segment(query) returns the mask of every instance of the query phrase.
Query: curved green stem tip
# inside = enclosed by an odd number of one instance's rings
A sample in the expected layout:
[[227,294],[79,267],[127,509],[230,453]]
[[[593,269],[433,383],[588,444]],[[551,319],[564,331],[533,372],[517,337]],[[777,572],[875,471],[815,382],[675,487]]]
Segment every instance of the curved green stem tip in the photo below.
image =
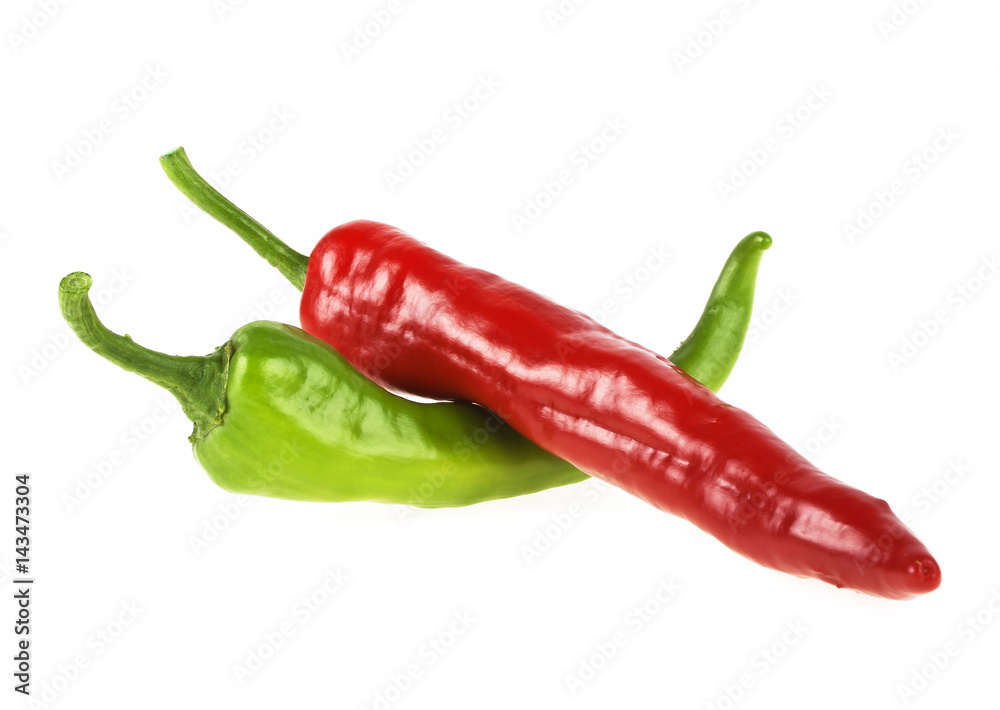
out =
[[194,427],[190,440],[194,442],[221,424],[226,402],[226,388],[232,347],[229,342],[208,356],[174,356],[147,349],[137,344],[127,335],[118,335],[107,329],[99,319],[88,294],[92,284],[91,276],[82,272],[73,272],[62,279],[59,288],[59,303],[62,316],[84,345],[111,362],[128,371],[133,372],[165,388],[175,396]]

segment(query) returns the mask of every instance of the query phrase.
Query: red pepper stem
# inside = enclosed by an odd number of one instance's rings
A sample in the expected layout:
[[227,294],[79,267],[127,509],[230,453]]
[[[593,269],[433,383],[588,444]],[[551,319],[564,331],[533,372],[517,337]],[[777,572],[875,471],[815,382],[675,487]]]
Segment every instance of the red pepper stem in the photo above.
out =
[[160,162],[169,179],[198,207],[218,221],[232,229],[261,256],[280,271],[299,291],[303,291],[308,261],[308,256],[297,252],[280,240],[270,231],[226,198],[195,170],[182,147],[161,156]]
[[176,397],[186,415],[194,424],[194,430],[189,440],[194,442],[222,423],[222,416],[225,409],[229,364],[232,347],[229,342],[208,356],[174,356],[150,350],[135,343],[130,336],[114,334],[101,323],[88,296],[93,281],[87,273],[75,272],[63,278],[59,288],[59,303],[63,318],[86,346],[109,361],[128,371],[133,372],[165,388]]

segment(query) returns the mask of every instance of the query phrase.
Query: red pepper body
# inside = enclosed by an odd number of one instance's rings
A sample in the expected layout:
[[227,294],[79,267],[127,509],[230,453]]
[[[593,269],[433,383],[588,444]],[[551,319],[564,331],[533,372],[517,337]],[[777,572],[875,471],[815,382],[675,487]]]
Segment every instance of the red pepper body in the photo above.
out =
[[750,414],[727,404],[662,357],[614,334],[588,317],[490,273],[464,266],[392,227],[364,220],[336,227],[321,240],[310,257],[300,312],[303,329],[335,346],[354,366],[384,387],[437,399],[466,399],[491,408],[526,437],[578,467],[702,528],[737,552],[768,567],[889,598],[906,598],[935,589],[941,580],[938,566],[923,544],[897,519],[886,503],[822,473]]

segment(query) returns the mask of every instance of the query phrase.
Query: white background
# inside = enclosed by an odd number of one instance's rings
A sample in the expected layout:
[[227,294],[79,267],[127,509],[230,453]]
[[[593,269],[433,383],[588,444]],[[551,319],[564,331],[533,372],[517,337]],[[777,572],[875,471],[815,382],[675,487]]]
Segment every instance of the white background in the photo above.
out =
[[[0,251],[4,304],[4,510],[13,508],[13,474],[32,473],[33,677],[36,696],[66,707],[371,707],[413,663],[421,674],[388,707],[715,708],[939,707],[988,693],[1000,653],[997,368],[999,280],[985,264],[997,258],[998,53],[995,2],[905,3],[905,12],[885,2],[586,2],[555,24],[547,14],[558,2],[406,1],[360,52],[344,56],[383,2],[65,2],[9,0],[3,8]],[[944,571],[940,590],[910,602],[885,601],[759,568],[690,526],[614,489],[588,495],[586,484],[466,509],[416,512],[400,521],[399,509],[371,504],[307,504],[261,499],[241,508],[198,468],[185,439],[191,426],[178,411],[157,424],[161,390],[106,363],[66,336],[55,301],[58,279],[74,269],[91,272],[106,324],[153,348],[184,354],[208,353],[245,320],[262,317],[297,323],[297,293],[237,238],[203,214],[184,215],[184,201],[160,171],[157,156],[181,144],[204,172],[232,171],[224,192],[302,252],[336,224],[362,217],[395,224],[449,255],[536,289],[563,304],[593,313],[611,300],[610,327],[667,354],[692,327],[726,255],[744,234],[762,228],[775,237],[760,274],[755,327],[722,398],[750,411],[830,473],[889,501],[933,551]],[[11,691],[13,525],[2,531],[4,701],[24,702]],[[520,234],[511,221],[563,169],[575,170],[571,184]],[[447,137],[407,180],[391,189],[385,177],[437,128]],[[598,138],[609,118],[625,127],[581,173],[578,148]],[[500,85],[457,125],[447,112],[485,79]],[[307,618],[295,610],[338,569],[347,581]],[[441,656],[424,646],[447,632],[457,613],[475,619]],[[268,660],[241,683],[233,670],[262,648]],[[593,661],[602,668],[574,693],[566,679]],[[264,640],[285,622],[294,631],[272,655]],[[594,654],[618,632],[627,640],[606,663]],[[654,273],[640,271],[652,247],[671,255]],[[529,565],[523,554],[540,536],[556,539]],[[550,526],[576,503],[582,511],[563,532]],[[679,588],[667,604],[654,601],[661,580]],[[752,172],[725,200],[719,184]],[[646,603],[654,612],[640,625],[628,614]],[[191,541],[225,527],[200,553]],[[870,209],[899,180],[891,206]],[[850,237],[861,210],[877,217]],[[743,163],[770,141],[764,164]],[[648,276],[639,290],[623,288],[624,278]]]

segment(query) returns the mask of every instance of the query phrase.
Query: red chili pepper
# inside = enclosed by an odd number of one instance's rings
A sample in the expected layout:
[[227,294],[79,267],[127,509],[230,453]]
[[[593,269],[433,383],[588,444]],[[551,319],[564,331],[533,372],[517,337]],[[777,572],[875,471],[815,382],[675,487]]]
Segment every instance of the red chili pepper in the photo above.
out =
[[887,503],[825,475],[752,416],[725,403],[664,358],[617,335],[587,317],[495,275],[457,263],[391,226],[358,220],[333,229],[317,244],[310,257],[299,314],[304,330],[333,344],[354,366],[383,386],[437,399],[464,399],[484,404],[545,449],[664,510],[690,520],[738,552],[768,567],[891,598],[904,598],[936,589],[940,582],[939,567],[922,543],[894,516]]
[[[385,387],[437,399],[466,399],[489,407],[531,440],[590,474],[618,486],[665,511],[684,517],[746,557],[774,569],[897,600],[934,590],[940,583],[940,568],[927,550],[882,501],[824,474],[748,413],[725,403],[662,356],[622,338],[587,317],[486,271],[473,269],[435,251],[392,226],[358,220],[335,228],[322,238],[309,257],[300,309],[302,328],[331,344],[362,372]],[[285,251],[271,262],[293,275],[302,257],[282,244]]]

